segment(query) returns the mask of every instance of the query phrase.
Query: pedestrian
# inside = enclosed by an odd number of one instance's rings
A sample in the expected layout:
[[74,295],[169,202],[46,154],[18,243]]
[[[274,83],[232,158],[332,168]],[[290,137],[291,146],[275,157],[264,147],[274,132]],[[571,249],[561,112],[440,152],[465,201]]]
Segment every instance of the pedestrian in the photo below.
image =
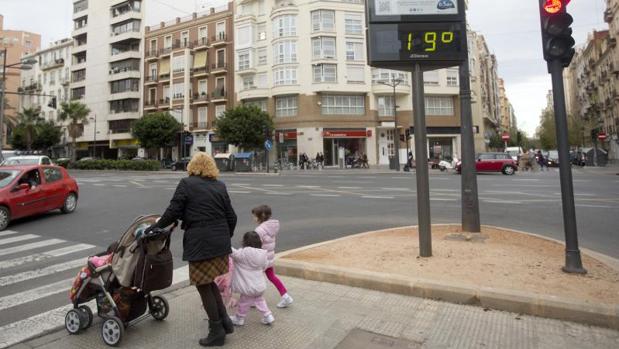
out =
[[228,259],[231,252],[231,240],[237,221],[237,217],[232,206],[225,184],[218,180],[219,172],[212,157],[203,152],[197,152],[187,166],[188,177],[181,179],[167,209],[157,223],[147,229],[147,232],[157,227],[167,227],[178,220],[182,220],[183,238],[183,260],[189,261],[189,275],[190,283],[195,286],[199,293],[205,310],[209,319],[209,335],[199,340],[199,344],[207,347],[224,345],[226,334],[233,334],[233,325],[228,315],[219,290],[214,281],[215,278],[228,272]]
[[362,159],[362,164],[363,168],[369,169],[369,163],[368,159],[367,154],[363,154]]
[[279,278],[275,275],[274,264],[276,241],[280,228],[280,222],[277,220],[272,218],[272,210],[270,206],[266,205],[260,205],[251,210],[254,220],[258,225],[255,230],[258,234],[262,242],[262,248],[268,252],[268,266],[265,271],[265,273],[270,282],[276,287],[282,299],[277,304],[277,308],[285,308],[293,303],[293,299],[288,293],[286,288]]
[[529,155],[526,149],[520,156],[519,160],[519,164],[520,170],[524,172],[528,170],[530,165],[529,164]]
[[546,159],[540,149],[539,151],[538,149],[536,157],[541,171],[545,171],[544,170],[545,167],[547,171],[548,169],[547,161]]
[[243,238],[243,248],[239,249],[233,249],[232,257],[235,267],[232,273],[232,291],[240,294],[236,314],[231,317],[232,323],[237,326],[243,326],[250,307],[255,306],[257,310],[261,312],[263,316],[261,322],[266,325],[270,325],[275,321],[272,313],[268,307],[263,295],[266,289],[266,284],[264,272],[269,263],[268,252],[262,248],[262,243],[260,237],[256,231],[246,232]]

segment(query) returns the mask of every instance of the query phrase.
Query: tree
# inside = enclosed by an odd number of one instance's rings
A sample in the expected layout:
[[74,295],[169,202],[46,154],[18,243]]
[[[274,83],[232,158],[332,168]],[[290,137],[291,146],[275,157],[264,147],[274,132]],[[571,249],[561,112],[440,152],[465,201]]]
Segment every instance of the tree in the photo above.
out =
[[59,144],[61,140],[62,132],[60,128],[52,120],[41,122],[37,127],[37,135],[33,143],[33,148],[40,150],[47,150],[55,145]]
[[40,116],[40,108],[26,108],[17,114],[17,118],[18,122],[16,128],[22,128],[24,137],[25,146],[28,151],[32,150],[32,145],[36,136],[38,131],[37,127],[42,120],[43,120]]
[[[158,149],[172,146],[175,141],[181,125],[176,119],[167,112],[157,112],[155,113],[147,114],[133,124],[133,134],[144,148],[149,149]],[[157,157],[159,160],[159,152],[157,152]]]
[[541,118],[540,123],[537,130],[537,136],[538,136],[541,148],[548,150],[557,148],[555,123],[554,116],[554,111],[551,109],[547,109],[543,111]]
[[246,150],[260,148],[265,140],[265,129],[273,130],[273,121],[269,114],[254,106],[241,105],[225,111],[223,115],[214,122],[217,129],[217,135],[221,137],[227,143],[232,144]]
[[25,132],[24,128],[20,127],[17,127],[13,128],[12,133],[7,143],[11,145],[13,149],[24,149],[27,147],[25,139],[26,139]]
[[61,102],[61,109],[58,118],[61,122],[69,121],[68,132],[72,140],[72,146],[71,157],[72,161],[76,161],[76,139],[83,134],[83,128],[88,122],[88,116],[90,113],[90,109],[84,104],[78,101]]

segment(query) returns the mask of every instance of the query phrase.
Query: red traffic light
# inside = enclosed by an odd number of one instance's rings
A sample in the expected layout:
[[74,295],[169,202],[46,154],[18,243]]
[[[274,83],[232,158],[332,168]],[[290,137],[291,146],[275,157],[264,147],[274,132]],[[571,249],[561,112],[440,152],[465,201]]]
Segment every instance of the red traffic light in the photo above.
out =
[[545,2],[543,6],[543,8],[546,13],[551,15],[556,14],[562,11],[568,4],[571,0],[545,0]]

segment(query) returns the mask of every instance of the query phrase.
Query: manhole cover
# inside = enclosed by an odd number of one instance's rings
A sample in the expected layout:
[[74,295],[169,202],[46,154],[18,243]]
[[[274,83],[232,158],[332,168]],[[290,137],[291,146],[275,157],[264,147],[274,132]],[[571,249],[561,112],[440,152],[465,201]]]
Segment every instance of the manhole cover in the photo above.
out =
[[414,349],[421,348],[421,344],[416,342],[398,338],[391,337],[370,332],[359,329],[357,328],[350,331],[348,335],[334,348],[337,349]]

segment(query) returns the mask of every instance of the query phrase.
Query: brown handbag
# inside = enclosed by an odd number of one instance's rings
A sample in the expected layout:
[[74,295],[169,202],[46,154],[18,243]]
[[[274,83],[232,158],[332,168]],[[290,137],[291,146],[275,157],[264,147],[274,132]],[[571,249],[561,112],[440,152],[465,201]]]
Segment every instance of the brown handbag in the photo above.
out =
[[173,261],[172,254],[169,248],[170,241],[169,236],[162,249],[158,252],[154,254],[149,254],[146,246],[141,246],[140,250],[140,254],[134,275],[134,286],[142,289],[144,293],[164,289],[168,287],[172,284],[173,272]]

